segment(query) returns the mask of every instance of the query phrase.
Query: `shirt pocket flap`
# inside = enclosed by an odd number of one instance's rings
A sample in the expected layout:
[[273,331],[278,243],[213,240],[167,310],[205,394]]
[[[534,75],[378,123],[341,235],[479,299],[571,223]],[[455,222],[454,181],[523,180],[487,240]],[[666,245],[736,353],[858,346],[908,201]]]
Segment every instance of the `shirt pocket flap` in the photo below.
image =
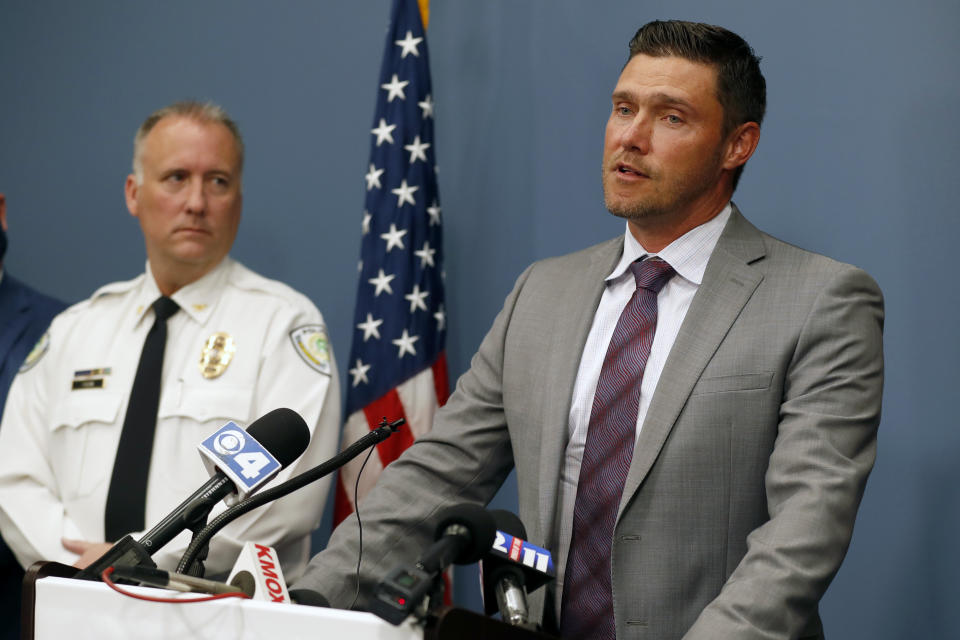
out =
[[161,417],[184,417],[200,423],[215,420],[226,422],[232,420],[245,427],[249,423],[253,399],[253,389],[248,387],[231,387],[219,386],[215,388],[201,388],[184,386],[180,395],[180,403],[176,406],[161,406],[159,413]]
[[125,399],[126,394],[117,392],[110,392],[98,390],[93,392],[84,390],[74,392],[67,396],[64,402],[55,407],[52,412],[51,430],[56,431],[61,428],[68,428],[75,429],[84,424],[94,422],[108,424],[119,423],[118,412]]

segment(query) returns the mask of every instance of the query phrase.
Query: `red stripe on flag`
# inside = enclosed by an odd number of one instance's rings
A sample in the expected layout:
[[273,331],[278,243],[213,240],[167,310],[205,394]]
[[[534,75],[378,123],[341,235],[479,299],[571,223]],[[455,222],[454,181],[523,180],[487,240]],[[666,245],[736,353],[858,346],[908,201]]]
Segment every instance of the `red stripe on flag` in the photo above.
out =
[[[353,509],[346,490],[343,484],[343,476],[338,473],[336,482],[334,510],[333,517],[333,526],[334,528],[353,513]],[[354,488],[352,486],[349,491],[353,492]]]
[[449,397],[449,381],[446,357],[445,356],[445,351],[441,351],[437,359],[432,366],[434,383],[437,400],[439,406],[443,406]]
[[[392,389],[385,394],[363,408],[368,424],[371,428],[376,428],[384,417],[391,422],[401,418],[406,419],[404,408],[396,389]],[[413,437],[409,425],[404,424],[391,437],[377,445],[377,450],[384,468],[393,461],[408,447],[413,443]]]

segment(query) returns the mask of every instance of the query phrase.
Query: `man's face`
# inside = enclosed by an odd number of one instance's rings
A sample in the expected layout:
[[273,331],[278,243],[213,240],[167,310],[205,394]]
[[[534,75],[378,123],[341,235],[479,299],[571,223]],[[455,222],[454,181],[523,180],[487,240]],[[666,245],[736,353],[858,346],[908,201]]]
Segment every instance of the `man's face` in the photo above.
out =
[[125,189],[127,205],[131,214],[139,219],[152,269],[172,274],[186,274],[194,280],[212,269],[228,254],[236,235],[242,208],[241,179],[237,145],[230,131],[223,124],[203,122],[180,116],[170,116],[159,121],[144,139],[141,158],[142,182],[139,186],[135,175],[128,176]]
[[724,164],[723,110],[716,93],[716,71],[711,66],[676,57],[655,57],[636,54],[622,71],[612,97],[613,107],[606,129],[602,177],[606,207],[615,215],[638,223],[655,217],[670,216],[676,220],[684,220],[716,205]]

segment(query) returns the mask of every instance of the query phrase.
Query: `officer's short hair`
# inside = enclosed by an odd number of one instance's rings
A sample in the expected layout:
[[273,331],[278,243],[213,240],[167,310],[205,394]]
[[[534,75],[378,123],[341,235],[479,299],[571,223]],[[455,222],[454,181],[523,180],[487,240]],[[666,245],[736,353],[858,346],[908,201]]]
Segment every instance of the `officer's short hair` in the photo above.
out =
[[239,168],[242,175],[244,159],[244,144],[238,126],[221,106],[209,101],[203,102],[191,100],[175,102],[156,111],[149,115],[139,127],[134,138],[133,171],[138,185],[142,184],[143,180],[142,154],[144,140],[153,128],[164,118],[171,116],[181,116],[204,123],[219,123],[226,127],[233,136],[237,148]]

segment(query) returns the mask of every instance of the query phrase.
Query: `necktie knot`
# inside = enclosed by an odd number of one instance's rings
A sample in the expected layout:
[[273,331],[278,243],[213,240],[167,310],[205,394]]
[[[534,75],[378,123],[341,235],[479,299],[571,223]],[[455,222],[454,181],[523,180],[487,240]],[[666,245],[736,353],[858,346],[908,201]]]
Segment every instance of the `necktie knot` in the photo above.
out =
[[666,262],[659,258],[654,257],[643,261],[635,262],[630,265],[630,269],[634,276],[638,288],[643,288],[658,293],[675,273],[674,269]]
[[179,310],[179,305],[169,297],[161,296],[151,305],[158,321],[165,321]]

